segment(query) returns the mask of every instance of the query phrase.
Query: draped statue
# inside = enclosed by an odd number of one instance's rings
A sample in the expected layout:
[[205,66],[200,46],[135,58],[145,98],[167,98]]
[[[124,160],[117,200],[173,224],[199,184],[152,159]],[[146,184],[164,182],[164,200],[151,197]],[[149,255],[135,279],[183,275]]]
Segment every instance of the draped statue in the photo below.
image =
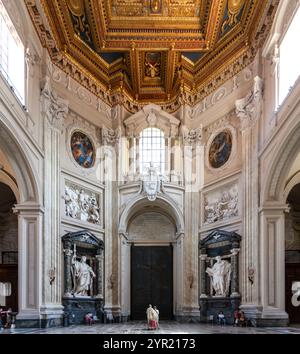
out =
[[228,296],[230,284],[231,272],[231,265],[228,261],[222,260],[220,256],[216,256],[216,262],[213,266],[212,268],[207,267],[206,272],[211,277],[212,281],[212,285],[216,296],[220,296],[224,297]]
[[73,283],[74,285],[73,290],[73,294],[79,296],[86,296],[88,295],[88,291],[92,289],[93,278],[96,276],[92,269],[86,262],[86,257],[82,256],[80,261],[79,262],[76,258],[76,254],[75,253],[72,259],[72,267]]

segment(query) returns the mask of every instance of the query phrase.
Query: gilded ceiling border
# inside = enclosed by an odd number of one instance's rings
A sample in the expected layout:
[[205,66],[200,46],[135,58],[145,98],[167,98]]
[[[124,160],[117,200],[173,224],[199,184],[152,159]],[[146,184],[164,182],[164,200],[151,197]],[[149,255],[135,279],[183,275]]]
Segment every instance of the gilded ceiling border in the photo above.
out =
[[[124,83],[120,82],[120,86],[116,90],[107,89],[103,83],[95,78],[81,65],[75,62],[64,50],[57,45],[57,38],[55,38],[50,28],[49,24],[41,14],[35,0],[24,0],[31,18],[33,22],[42,44],[47,49],[54,64],[56,65],[91,92],[103,100],[111,106],[118,104],[123,104],[124,108],[134,114],[144,106],[154,101],[149,101],[137,102]],[[246,40],[245,45],[230,61],[219,68],[218,72],[208,78],[195,89],[191,90],[182,82],[177,96],[167,101],[156,101],[155,103],[161,106],[163,110],[172,113],[178,110],[181,104],[195,105],[206,97],[228,80],[237,74],[247,66],[253,62],[258,49],[264,42],[271,28],[273,19],[280,0],[269,0],[266,5],[267,14],[257,19],[256,23],[252,24],[253,28],[258,28],[256,35],[251,46]]]

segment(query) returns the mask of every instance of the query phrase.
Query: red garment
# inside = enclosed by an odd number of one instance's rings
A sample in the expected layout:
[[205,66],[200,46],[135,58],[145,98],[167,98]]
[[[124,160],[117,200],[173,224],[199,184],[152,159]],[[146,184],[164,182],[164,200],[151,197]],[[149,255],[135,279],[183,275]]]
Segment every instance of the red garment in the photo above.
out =
[[156,329],[157,327],[157,322],[154,320],[150,320],[149,325],[150,329]]

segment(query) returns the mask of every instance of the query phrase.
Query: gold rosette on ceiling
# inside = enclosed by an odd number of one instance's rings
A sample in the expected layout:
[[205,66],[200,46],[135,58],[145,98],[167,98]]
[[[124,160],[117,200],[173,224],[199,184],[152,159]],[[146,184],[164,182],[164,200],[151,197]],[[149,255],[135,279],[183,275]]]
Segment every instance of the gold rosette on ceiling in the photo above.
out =
[[83,0],[67,0],[67,5],[72,14],[77,17],[80,17],[84,15],[84,5]]

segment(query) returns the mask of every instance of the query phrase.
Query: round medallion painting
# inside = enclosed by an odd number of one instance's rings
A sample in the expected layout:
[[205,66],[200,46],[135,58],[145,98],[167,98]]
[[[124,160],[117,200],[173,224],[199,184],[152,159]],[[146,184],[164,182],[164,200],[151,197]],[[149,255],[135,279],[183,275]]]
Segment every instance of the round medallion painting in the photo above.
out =
[[72,134],[71,141],[71,148],[73,156],[77,163],[81,166],[85,168],[89,168],[93,166],[95,155],[94,149],[93,145],[91,141],[84,133],[77,131]]
[[232,137],[230,132],[228,131],[224,131],[220,133],[213,139],[209,151],[209,159],[210,165],[214,168],[218,168],[224,165],[228,160],[230,156],[232,149]]

